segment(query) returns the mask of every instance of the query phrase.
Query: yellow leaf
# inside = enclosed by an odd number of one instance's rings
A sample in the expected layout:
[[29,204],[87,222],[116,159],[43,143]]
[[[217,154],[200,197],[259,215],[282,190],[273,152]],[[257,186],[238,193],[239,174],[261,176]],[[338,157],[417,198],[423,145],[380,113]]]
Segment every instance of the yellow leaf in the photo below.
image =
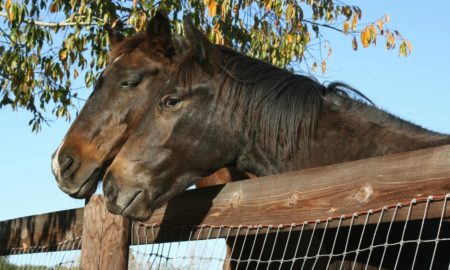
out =
[[325,74],[326,70],[326,64],[325,60],[322,60],[321,66],[322,70],[322,74]]
[[67,57],[67,50],[63,50],[65,49],[61,50],[59,53],[59,56],[61,60],[65,60]]
[[84,13],[86,6],[86,2],[84,1],[82,1],[80,6],[79,8],[79,12],[78,10],[79,14],[84,14]]
[[355,36],[352,41],[352,46],[354,51],[355,49],[355,52],[358,48],[358,46],[357,41]]
[[380,31],[384,30],[383,29],[383,22],[381,19],[377,21],[377,26]]
[[391,49],[395,47],[395,38],[393,34],[388,30],[387,32],[386,30],[386,47],[387,49]]
[[408,53],[407,50],[405,41],[403,41],[400,46],[399,49],[399,56],[403,56],[406,57]]
[[409,52],[409,55],[412,51],[412,44],[409,40],[405,40],[406,45]]
[[307,32],[306,36],[305,37],[305,42],[306,44],[310,42],[310,34],[311,36],[310,32]]
[[5,8],[7,11],[8,13],[10,8],[11,7],[12,1],[13,0],[7,0],[5,4]]
[[348,21],[345,21],[343,27],[344,32],[346,35],[347,33],[348,35],[349,25]]
[[9,9],[11,10],[8,10],[8,18],[10,22],[14,21],[15,17],[15,13],[13,9]]
[[354,31],[356,27],[358,22],[358,18],[357,14],[354,14],[352,18],[351,30]]
[[371,42],[376,45],[376,41],[377,35],[378,34],[376,29],[374,25],[370,25],[369,27],[370,31],[370,42]]
[[289,21],[293,18],[294,12],[294,6],[290,3],[289,3],[286,9],[286,20]]
[[272,0],[265,0],[265,8],[268,12],[271,8],[272,6]]
[[317,69],[317,64],[315,61],[312,66],[312,70],[314,73]]
[[371,28],[367,27],[361,32],[361,42],[364,48],[368,47],[370,45],[371,39],[370,29]]
[[287,38],[288,43],[292,43],[293,39],[293,37],[290,33],[289,35],[288,33]]
[[214,17],[216,15],[217,11],[217,4],[215,0],[204,0],[205,4],[208,8],[209,14],[210,17]]

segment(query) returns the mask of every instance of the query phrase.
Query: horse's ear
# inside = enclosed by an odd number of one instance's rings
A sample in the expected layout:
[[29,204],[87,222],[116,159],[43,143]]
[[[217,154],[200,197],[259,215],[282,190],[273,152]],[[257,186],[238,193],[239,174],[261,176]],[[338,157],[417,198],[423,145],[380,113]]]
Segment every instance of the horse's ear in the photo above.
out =
[[164,52],[171,47],[171,42],[172,38],[170,22],[165,14],[161,13],[162,12],[157,12],[153,18],[149,20],[146,30],[147,37],[150,43],[151,47]]
[[111,27],[110,25],[106,24],[104,27],[108,34],[110,48],[114,47],[117,44],[121,42],[124,38],[124,36],[116,29]]
[[183,24],[186,36],[190,44],[193,55],[199,64],[206,65],[214,67],[217,60],[218,52],[214,45],[195,27],[188,15],[183,16]]

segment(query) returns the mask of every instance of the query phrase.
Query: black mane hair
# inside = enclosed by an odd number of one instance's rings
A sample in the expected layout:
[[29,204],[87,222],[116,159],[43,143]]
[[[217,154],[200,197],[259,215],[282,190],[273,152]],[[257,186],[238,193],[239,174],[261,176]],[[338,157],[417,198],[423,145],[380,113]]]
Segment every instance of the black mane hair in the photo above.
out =
[[224,46],[217,46],[223,57],[221,65],[223,80],[219,94],[224,96],[228,106],[235,116],[230,118],[233,122],[240,119],[242,123],[235,123],[234,125],[242,126],[247,136],[252,137],[250,141],[258,142],[262,146],[273,153],[285,152],[294,153],[300,148],[308,152],[310,151],[311,143],[315,136],[318,122],[325,95],[331,92],[350,99],[349,93],[353,93],[360,99],[372,103],[371,101],[357,90],[344,83],[334,82],[325,86],[311,77],[295,74],[289,71],[277,67],[263,61],[251,58]]

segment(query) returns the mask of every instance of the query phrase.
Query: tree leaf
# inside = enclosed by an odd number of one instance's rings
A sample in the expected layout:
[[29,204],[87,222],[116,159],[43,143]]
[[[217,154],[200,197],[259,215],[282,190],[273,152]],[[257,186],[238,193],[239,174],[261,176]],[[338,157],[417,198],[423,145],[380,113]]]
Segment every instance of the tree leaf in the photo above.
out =
[[16,17],[16,10],[15,6],[11,3],[9,5],[9,9],[7,9],[7,13],[9,21],[12,22],[13,22]]
[[322,74],[325,74],[326,70],[326,61],[324,60],[323,59],[321,64]]
[[291,21],[294,15],[294,8],[293,4],[289,3],[286,9],[286,19],[287,21]]
[[13,0],[7,0],[5,4],[5,8],[8,13],[10,8],[11,7],[12,1]]
[[384,30],[383,29],[383,20],[381,19],[380,18],[377,22],[377,26],[380,31]]
[[272,0],[265,0],[265,3],[264,3],[266,11],[270,11],[272,6]]
[[51,13],[55,13],[58,12],[59,8],[58,5],[59,1],[57,0],[56,0],[51,3],[53,4],[51,4],[49,9]]
[[412,52],[412,43],[408,40],[404,40],[405,43],[408,51],[410,55]]
[[362,31],[361,32],[360,39],[362,44],[364,48],[368,47],[370,42],[369,39],[369,34],[367,30],[369,29],[366,28]]
[[216,15],[217,11],[217,4],[215,0],[205,0],[205,4],[207,7],[209,12],[208,14],[210,17],[214,17]]
[[353,37],[352,42],[352,46],[353,50],[357,51],[356,50],[358,49],[358,45],[357,42],[356,37]]
[[61,49],[59,53],[59,57],[61,60],[65,60],[67,57],[67,50],[63,49],[62,50]]
[[347,21],[345,21],[343,25],[343,30],[345,34],[348,34],[349,26],[349,22]]
[[355,30],[358,22],[358,17],[356,13],[355,13],[352,18],[351,29],[353,31]]
[[292,43],[293,39],[293,35],[292,34],[288,34],[287,37],[287,39],[288,43]]

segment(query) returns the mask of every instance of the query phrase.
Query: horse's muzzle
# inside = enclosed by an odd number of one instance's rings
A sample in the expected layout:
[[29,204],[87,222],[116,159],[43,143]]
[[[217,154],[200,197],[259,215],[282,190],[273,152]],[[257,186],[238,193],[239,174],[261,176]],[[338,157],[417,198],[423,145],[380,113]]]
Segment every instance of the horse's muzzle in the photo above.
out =
[[72,155],[63,152],[58,149],[52,157],[52,170],[57,182],[58,186],[62,191],[75,198],[84,198],[88,197],[94,193],[96,189],[98,181],[101,176],[101,170],[99,166],[93,162],[86,164],[82,164],[79,159]]

